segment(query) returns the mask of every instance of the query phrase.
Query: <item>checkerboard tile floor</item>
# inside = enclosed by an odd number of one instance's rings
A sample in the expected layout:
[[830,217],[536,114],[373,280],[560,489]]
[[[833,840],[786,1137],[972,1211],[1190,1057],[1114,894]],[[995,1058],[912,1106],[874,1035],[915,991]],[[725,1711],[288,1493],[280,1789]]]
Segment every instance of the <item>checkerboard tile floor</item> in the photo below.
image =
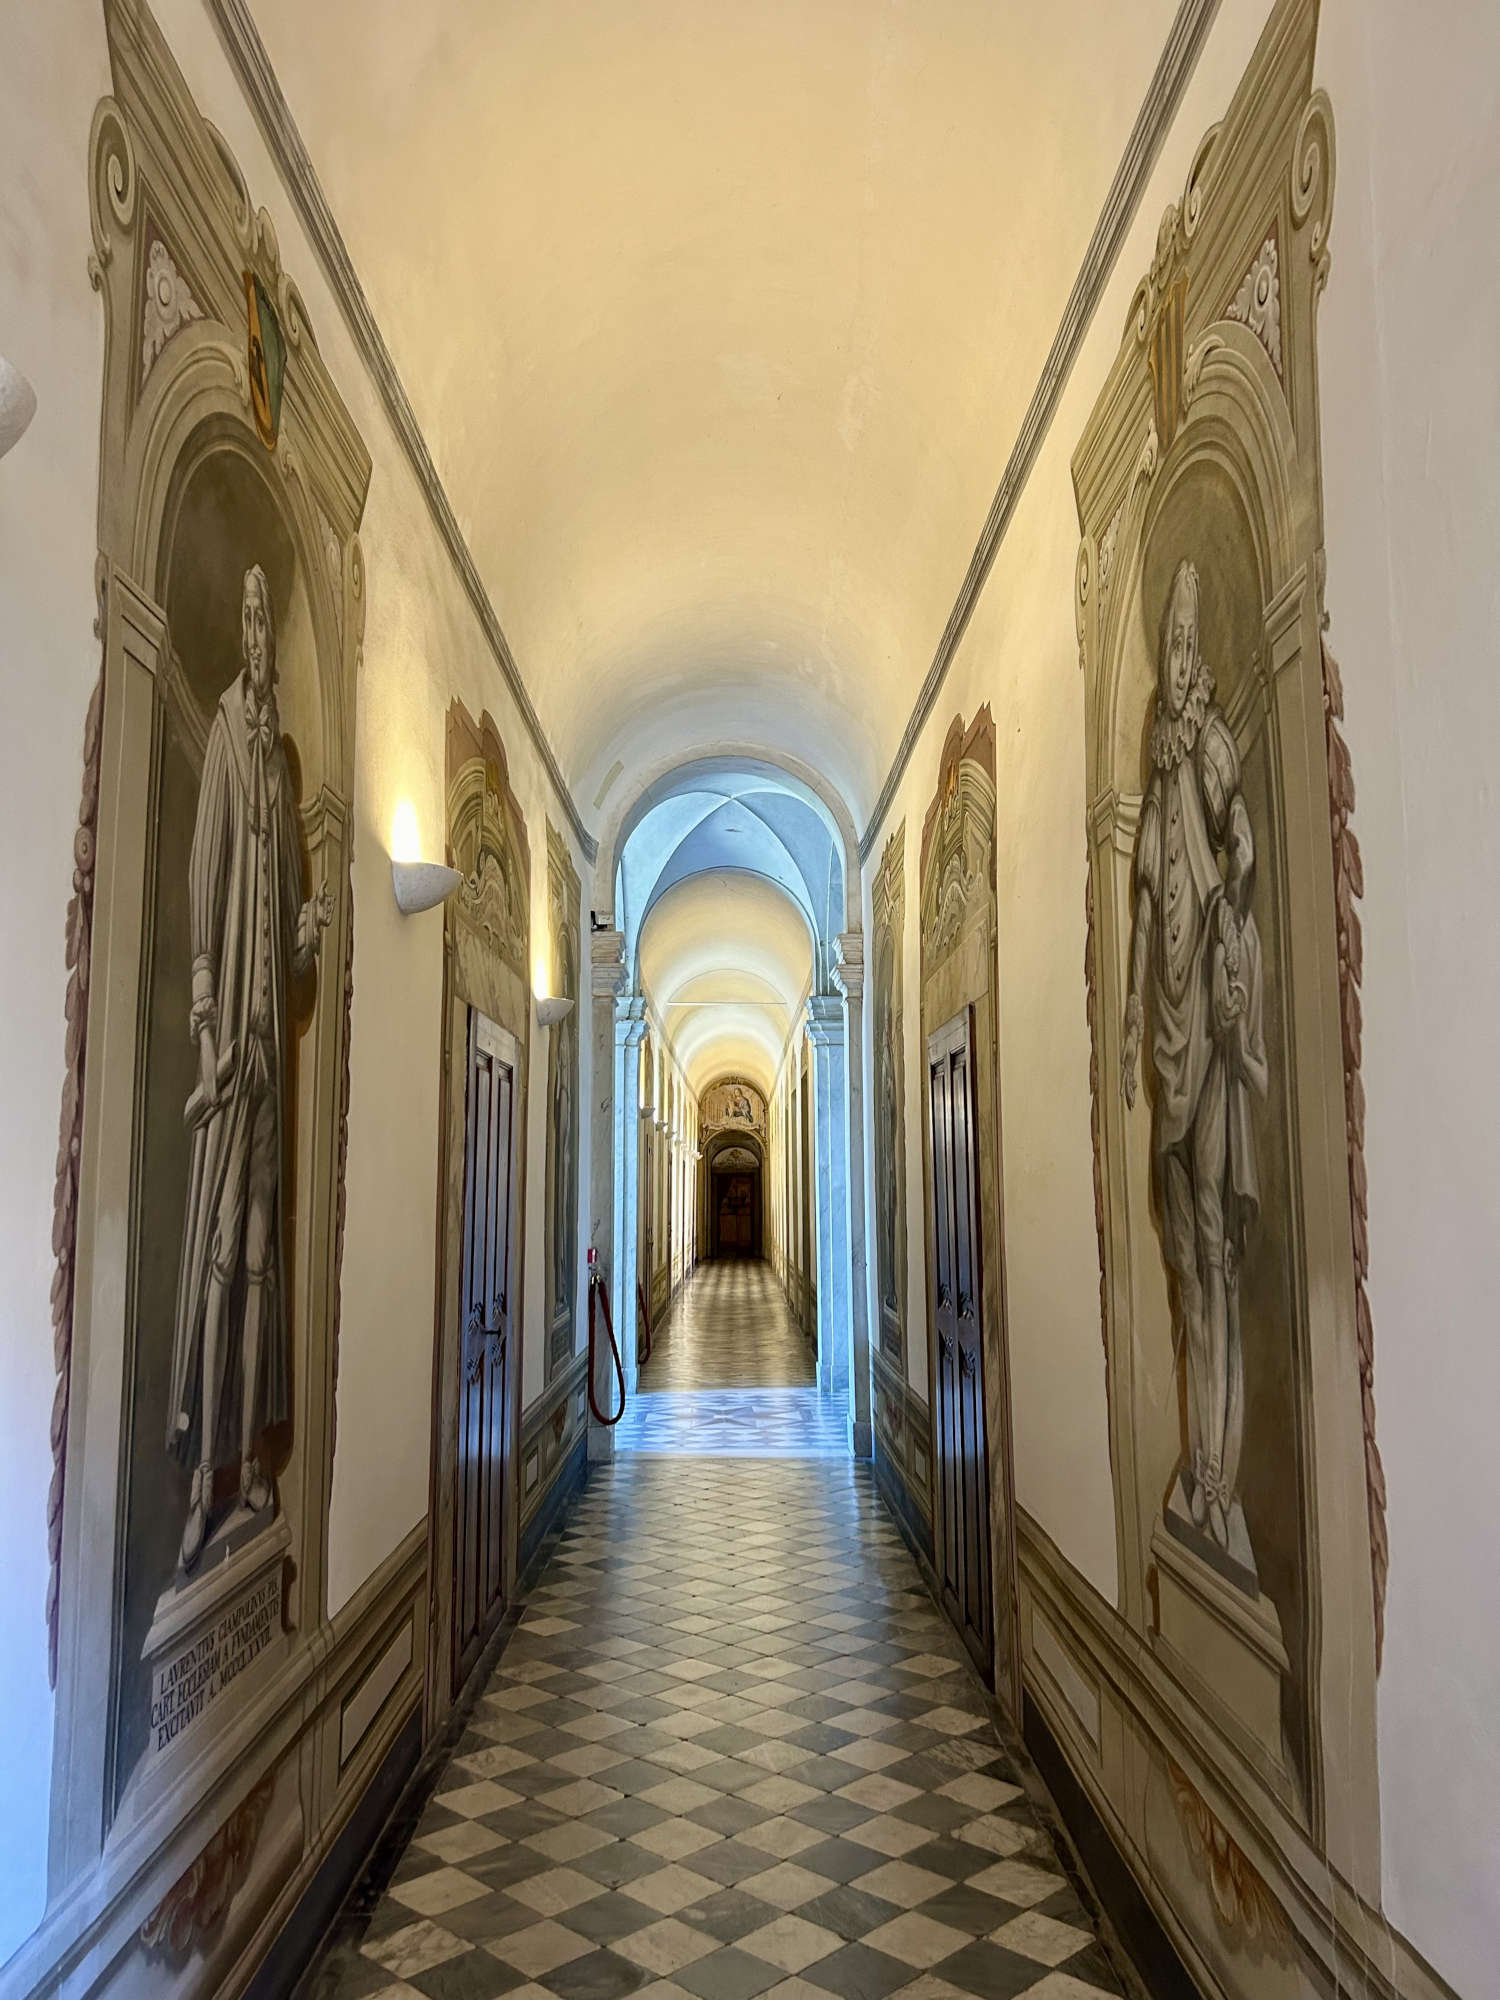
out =
[[637,1993],[655,2000],[883,2000],[1086,1999],[1122,1992],[1050,1841],[1030,1811],[955,1637],[934,1608],[864,1469],[848,1461],[629,1456],[599,1470],[584,1493],[381,1898],[350,1922],[307,1985],[318,2000],[609,2000]]

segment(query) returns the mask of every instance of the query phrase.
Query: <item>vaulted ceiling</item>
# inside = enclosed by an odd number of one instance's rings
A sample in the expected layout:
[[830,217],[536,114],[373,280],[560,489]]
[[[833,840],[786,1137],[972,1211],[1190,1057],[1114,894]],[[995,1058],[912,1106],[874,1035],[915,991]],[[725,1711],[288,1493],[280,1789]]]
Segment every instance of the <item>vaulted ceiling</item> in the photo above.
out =
[[864,822],[946,620],[1172,15],[1165,0],[524,0],[251,0],[256,19],[541,718],[588,820],[644,761],[728,741],[814,758]]
[[696,1094],[728,1071],[748,1076],[768,1095],[812,976],[812,935],[804,913],[785,889],[763,877],[742,872],[705,871],[684,878],[657,899],[643,925],[640,952],[641,986]]

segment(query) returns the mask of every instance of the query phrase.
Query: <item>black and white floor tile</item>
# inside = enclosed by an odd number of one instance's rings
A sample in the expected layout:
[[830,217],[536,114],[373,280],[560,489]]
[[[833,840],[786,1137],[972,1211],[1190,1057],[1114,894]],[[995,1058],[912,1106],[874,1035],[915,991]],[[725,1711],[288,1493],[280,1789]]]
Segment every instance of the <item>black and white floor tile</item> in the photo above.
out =
[[348,1913],[307,1989],[320,2000],[606,2000],[637,1993],[655,2000],[965,2000],[1093,2000],[1122,1991],[1047,1835],[1031,1812],[958,1641],[934,1607],[864,1468],[835,1456],[662,1455],[638,1447],[592,1477],[380,1899]]

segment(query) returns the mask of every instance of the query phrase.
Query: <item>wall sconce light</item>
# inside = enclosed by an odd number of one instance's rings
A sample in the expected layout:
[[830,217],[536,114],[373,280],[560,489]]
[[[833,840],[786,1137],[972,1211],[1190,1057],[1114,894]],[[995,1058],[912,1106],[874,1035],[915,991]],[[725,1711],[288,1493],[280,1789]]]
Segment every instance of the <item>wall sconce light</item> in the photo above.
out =
[[0,458],[17,443],[28,427],[36,411],[36,394],[30,383],[10,362],[0,355]]
[[415,812],[409,801],[402,801],[398,806],[393,820],[391,841],[393,890],[396,904],[403,915],[411,915],[436,907],[450,895],[462,879],[460,872],[443,864],[421,860],[419,835]]
[[536,1018],[540,1027],[549,1028],[567,1018],[574,1008],[574,1000],[567,997],[538,997],[536,1001]]

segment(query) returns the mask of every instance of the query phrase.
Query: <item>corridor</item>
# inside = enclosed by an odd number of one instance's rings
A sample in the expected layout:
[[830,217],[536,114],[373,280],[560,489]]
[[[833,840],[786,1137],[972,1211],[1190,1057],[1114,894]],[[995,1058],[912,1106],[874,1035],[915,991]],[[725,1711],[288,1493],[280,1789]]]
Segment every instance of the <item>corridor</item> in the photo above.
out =
[[663,1325],[616,1436],[616,1451],[653,1454],[682,1452],[731,1457],[813,1457],[848,1453],[846,1399],[818,1393],[811,1347],[795,1324],[769,1264],[732,1258],[703,1264],[693,1274]]
[[1008,2000],[1500,2000],[1500,1588],[1488,1474],[1500,1384],[1489,1248],[1500,1206],[1500,812],[1500,376],[1498,0],[772,0],[363,0],[0,0],[0,602],[6,613],[0,1223],[0,2000]]
[[610,1999],[639,1992],[661,2000],[822,2000],[945,2000],[958,1995],[1074,2000],[1123,1991],[993,1729],[989,1704],[862,1467],[847,1458],[840,1408],[819,1449],[818,1394],[769,1266],[739,1262],[700,1267],[664,1329],[612,1464],[596,1467],[431,1796],[394,1830],[304,1990],[310,2000]]

